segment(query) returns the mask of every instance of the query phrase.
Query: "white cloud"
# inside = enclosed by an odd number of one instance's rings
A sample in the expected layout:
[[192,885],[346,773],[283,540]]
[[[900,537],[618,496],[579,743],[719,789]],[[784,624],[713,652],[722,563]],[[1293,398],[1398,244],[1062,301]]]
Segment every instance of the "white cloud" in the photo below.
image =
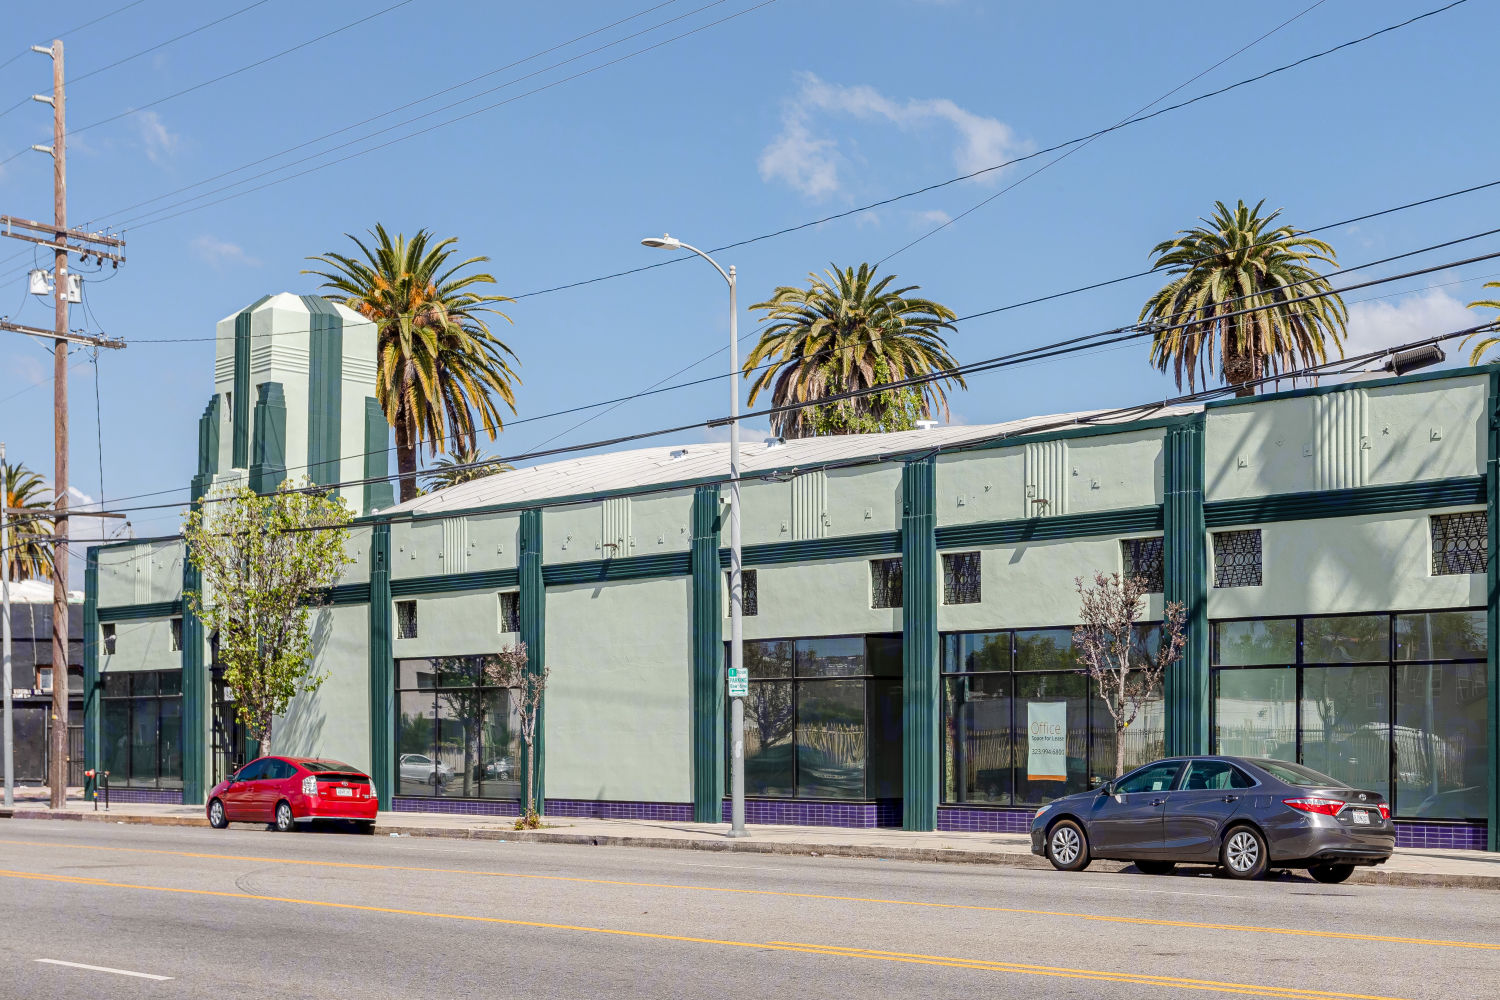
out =
[[181,144],[181,135],[169,129],[155,111],[142,111],[135,116],[135,122],[140,140],[150,161],[159,165],[171,159],[177,152]]
[[261,262],[248,254],[240,245],[203,234],[192,241],[191,246],[195,254],[214,268],[219,269],[230,266],[258,267]]
[[29,386],[40,384],[50,379],[51,373],[44,367],[39,359],[29,354],[20,354],[9,359],[10,371],[17,376]]
[[993,166],[1031,148],[1029,143],[1016,137],[1012,129],[997,119],[976,114],[945,98],[893,100],[867,85],[845,86],[828,83],[812,73],[802,74],[798,91],[784,106],[781,133],[764,149],[758,162],[763,180],[779,180],[813,198],[824,198],[841,190],[840,169],[849,162],[838,140],[826,135],[826,119],[846,117],[863,122],[885,122],[910,131],[945,125],[956,134],[952,154],[954,165],[963,174]]
[[[1442,289],[1428,289],[1398,299],[1355,303],[1349,307],[1348,336],[1344,344],[1344,356],[1351,357],[1476,325],[1485,319],[1478,312],[1467,308],[1463,302]],[[1451,363],[1465,363],[1468,347],[1460,348],[1457,341],[1443,344]]]
[[953,220],[947,212],[940,209],[932,209],[913,213],[913,224],[919,228],[927,228],[945,225]]

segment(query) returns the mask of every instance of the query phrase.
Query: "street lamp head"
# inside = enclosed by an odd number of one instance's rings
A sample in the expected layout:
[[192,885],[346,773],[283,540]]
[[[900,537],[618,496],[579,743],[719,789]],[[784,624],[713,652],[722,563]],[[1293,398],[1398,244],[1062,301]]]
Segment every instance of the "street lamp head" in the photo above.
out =
[[642,245],[653,248],[677,249],[681,247],[681,241],[666,234],[661,237],[649,237],[641,240]]

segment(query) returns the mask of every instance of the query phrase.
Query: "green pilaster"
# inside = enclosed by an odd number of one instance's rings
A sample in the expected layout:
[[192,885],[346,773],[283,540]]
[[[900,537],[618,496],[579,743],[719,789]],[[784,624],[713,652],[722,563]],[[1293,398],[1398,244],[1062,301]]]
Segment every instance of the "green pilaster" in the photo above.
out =
[[902,477],[903,515],[901,533],[903,589],[903,829],[927,831],[936,829],[940,783],[939,762],[940,718],[937,608],[939,575],[936,545],[936,510],[935,457],[904,463]]
[[183,575],[182,644],[181,656],[183,804],[202,804],[207,790],[205,779],[210,748],[208,739],[209,681],[205,653],[205,638],[202,623],[193,612],[185,594],[201,590],[201,575],[193,565],[189,554],[185,551]]
[[1487,517],[1487,749],[1488,764],[1487,849],[1500,852],[1500,557],[1496,554],[1500,546],[1500,451],[1500,372],[1491,371],[1488,379],[1487,430],[1486,438],[1487,450],[1485,474]]
[[392,639],[392,599],[390,583],[390,525],[386,522],[373,524],[370,561],[369,648],[369,678],[371,769],[381,808],[390,809],[393,791],[394,689]]
[[83,637],[84,763],[85,770],[99,769],[100,726],[101,718],[99,671],[98,576],[98,546],[89,546],[86,556],[83,615],[82,629]]
[[250,487],[256,493],[264,495],[277,490],[286,479],[285,457],[286,451],[286,406],[282,385],[274,382],[263,382],[257,388],[257,399],[254,411],[252,461],[249,470]]
[[218,469],[218,461],[220,442],[220,396],[216,393],[210,400],[199,420],[198,427],[198,436],[199,448],[197,470],[191,485],[191,497],[196,500],[206,493],[207,489]]
[[393,506],[395,502],[392,482],[385,478],[390,474],[390,427],[384,412],[377,399],[373,397],[366,397],[364,401],[364,477],[367,481],[363,489],[363,512],[367,514]]
[[333,304],[318,296],[300,296],[309,313],[308,438],[308,477],[316,484],[329,485],[339,481],[343,342],[342,318]]
[[724,791],[725,744],[724,739],[725,675],[722,627],[723,614],[719,554],[720,523],[718,486],[705,486],[695,489],[692,510],[692,692],[693,717],[692,728],[693,796],[695,822],[721,822]]
[[232,410],[230,416],[232,424],[232,467],[237,469],[246,468],[249,463],[250,447],[250,365],[251,343],[251,309],[246,309],[237,315],[235,321],[233,389]]
[[1179,602],[1186,608],[1186,644],[1181,657],[1169,670],[1165,680],[1166,748],[1168,754],[1195,754],[1209,752],[1209,641],[1206,603],[1208,583],[1207,539],[1204,515],[1204,425],[1202,417],[1167,429],[1164,447],[1164,601]]
[[[542,510],[535,508],[522,510],[519,524],[520,544],[519,584],[520,590],[520,635],[527,648],[529,669],[541,669],[545,664],[545,586],[543,580],[543,529]],[[534,807],[539,814],[544,813],[545,799],[545,710],[538,712],[535,740],[536,757],[533,795]],[[526,767],[525,751],[523,747],[522,768]]]

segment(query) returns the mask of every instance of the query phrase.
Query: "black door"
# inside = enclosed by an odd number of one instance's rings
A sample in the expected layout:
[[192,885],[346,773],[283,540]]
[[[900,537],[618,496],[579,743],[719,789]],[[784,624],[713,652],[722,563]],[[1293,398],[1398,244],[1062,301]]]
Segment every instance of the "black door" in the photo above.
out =
[[1116,782],[1112,794],[1100,792],[1090,812],[1088,831],[1092,853],[1098,856],[1126,859],[1158,857],[1164,849],[1163,816],[1168,794],[1175,784],[1183,766],[1183,761],[1162,761],[1141,768]]
[[1220,833],[1228,821],[1245,803],[1245,791],[1255,783],[1242,771],[1226,761],[1198,760],[1191,762],[1181,788],[1168,793],[1164,821],[1165,850],[1171,857],[1186,860],[1212,860],[1218,856]]
[[51,702],[25,702],[17,701],[13,703],[14,771],[16,783],[37,784],[46,783],[46,724]]

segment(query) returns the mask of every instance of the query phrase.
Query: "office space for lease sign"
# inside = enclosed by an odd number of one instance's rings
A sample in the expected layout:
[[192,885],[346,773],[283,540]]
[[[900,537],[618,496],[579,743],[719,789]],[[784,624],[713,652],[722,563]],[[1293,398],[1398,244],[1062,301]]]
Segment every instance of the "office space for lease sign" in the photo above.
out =
[[1067,739],[1067,702],[1034,702],[1028,702],[1028,780],[1066,781]]

